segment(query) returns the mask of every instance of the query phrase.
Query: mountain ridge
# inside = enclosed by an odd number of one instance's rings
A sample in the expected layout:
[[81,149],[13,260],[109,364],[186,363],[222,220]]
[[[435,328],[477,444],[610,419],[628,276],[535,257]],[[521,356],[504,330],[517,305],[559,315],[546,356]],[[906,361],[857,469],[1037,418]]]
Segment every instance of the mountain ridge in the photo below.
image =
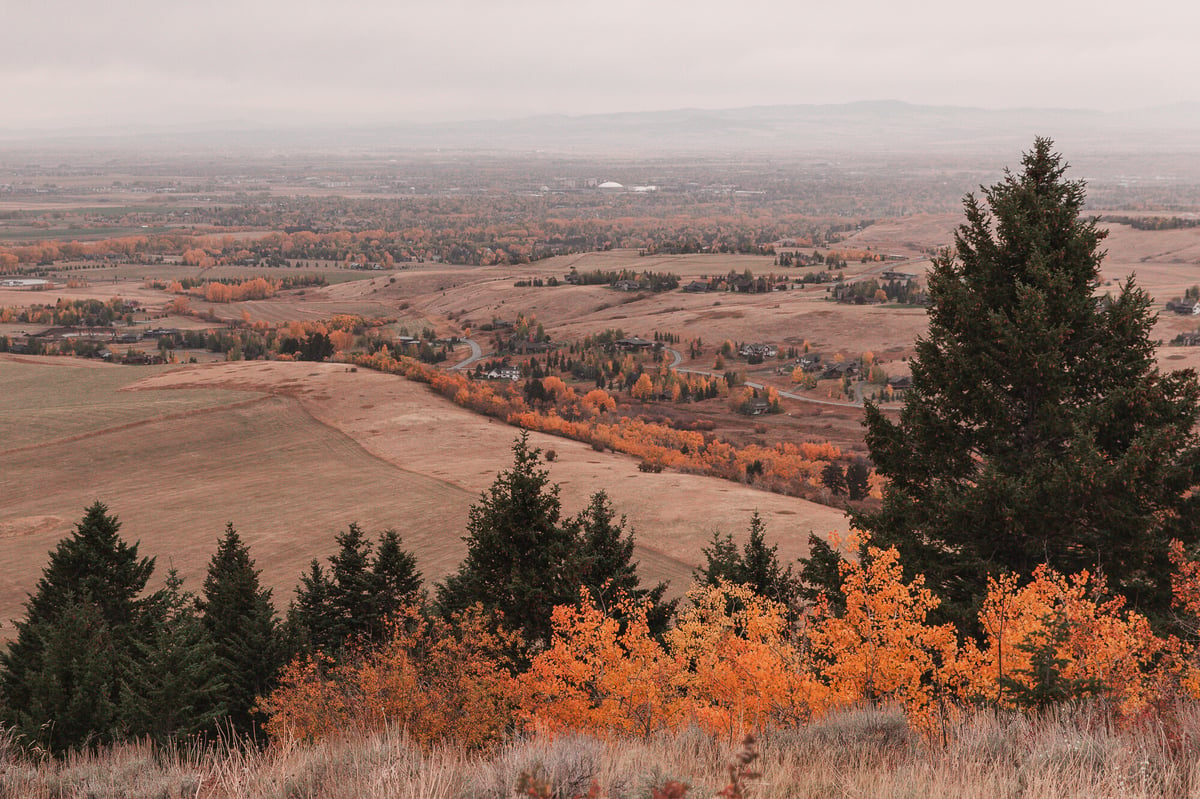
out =
[[778,104],[715,109],[692,108],[571,115],[549,114],[502,119],[329,126],[257,125],[231,120],[202,124],[67,129],[39,131],[0,130],[0,146],[72,147],[79,146],[118,147],[136,144],[259,147],[480,150],[586,154],[617,153],[832,151],[962,152],[994,151],[997,146],[1026,145],[1036,134],[1071,140],[1077,146],[1107,148],[1187,148],[1200,132],[1200,103],[1183,103],[1125,111],[1102,111],[1080,108],[1014,108],[1006,109],[914,104],[896,100],[869,100],[838,104]]

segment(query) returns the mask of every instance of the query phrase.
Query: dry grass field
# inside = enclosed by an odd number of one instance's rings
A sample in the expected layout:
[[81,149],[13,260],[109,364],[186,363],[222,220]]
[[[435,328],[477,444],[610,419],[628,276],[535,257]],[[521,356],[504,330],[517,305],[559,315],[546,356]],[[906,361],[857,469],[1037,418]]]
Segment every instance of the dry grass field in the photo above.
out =
[[[157,556],[160,574],[174,564],[194,590],[227,520],[240,530],[283,606],[308,560],[333,553],[333,534],[355,520],[371,533],[390,527],[398,529],[430,581],[451,572],[464,554],[463,536],[469,506],[511,460],[509,451],[517,429],[473,414],[401,378],[330,364],[259,362],[140,368],[89,364],[64,359],[0,356],[0,382],[5,388],[0,478],[0,614],[5,638],[53,547],[94,499],[100,498],[123,520],[125,537],[140,541],[142,553]],[[808,533],[845,529],[845,518],[835,509],[711,478],[678,474],[642,474],[633,458],[593,451],[589,445],[533,434],[534,445],[557,451],[550,478],[561,485],[564,512],[581,511],[591,493],[604,488],[637,532],[638,554],[646,580],[670,579],[676,592],[682,591],[712,529],[743,533],[753,510],[760,510],[786,559],[803,555]]]
[[[162,752],[145,743],[131,743],[42,762],[23,760],[9,741],[0,738],[0,796],[24,799],[83,796],[99,799],[154,799],[176,795],[204,799],[282,799],[289,796],[352,799],[475,797],[489,799],[531,795],[514,791],[522,774],[530,775],[562,797],[586,797],[594,780],[601,796],[617,798],[678,794],[653,792],[676,780],[689,786],[687,797],[717,796],[730,783],[726,767],[736,746],[686,727],[674,733],[646,739],[603,740],[580,735],[514,738],[495,751],[473,754],[449,747],[422,752],[399,729],[378,733],[356,731],[314,744],[281,744],[260,752],[206,749]],[[831,797],[906,799],[917,797],[1060,799],[1180,799],[1196,795],[1200,772],[1194,753],[1200,727],[1195,706],[1185,706],[1168,722],[1149,720],[1129,728],[1116,728],[1090,708],[1066,707],[1039,717],[976,711],[948,728],[944,743],[922,740],[896,711],[872,709],[847,710],[794,729],[769,731],[760,739],[760,757],[751,765],[761,776],[744,780],[742,795],[759,799],[827,799]]]

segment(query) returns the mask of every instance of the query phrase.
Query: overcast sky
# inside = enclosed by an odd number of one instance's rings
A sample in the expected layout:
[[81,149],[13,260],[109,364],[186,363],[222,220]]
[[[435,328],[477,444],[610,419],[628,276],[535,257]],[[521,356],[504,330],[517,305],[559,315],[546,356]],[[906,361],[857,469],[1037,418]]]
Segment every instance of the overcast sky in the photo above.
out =
[[922,104],[993,108],[1050,107],[1125,110],[1165,104],[1200,102],[1200,5],[1191,0],[1009,0],[984,4],[961,0],[786,0],[429,0],[420,4],[396,0],[1,0],[4,33],[0,38],[0,129],[29,130],[78,126],[216,124],[287,125],[431,121],[779,104],[818,104],[890,99]]

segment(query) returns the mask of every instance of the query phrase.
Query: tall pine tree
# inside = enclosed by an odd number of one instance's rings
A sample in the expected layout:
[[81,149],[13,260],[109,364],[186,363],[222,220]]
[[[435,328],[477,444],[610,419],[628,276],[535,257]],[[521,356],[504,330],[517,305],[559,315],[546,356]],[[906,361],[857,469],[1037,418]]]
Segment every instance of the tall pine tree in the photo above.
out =
[[198,605],[203,625],[213,642],[217,656],[225,666],[225,683],[224,700],[229,721],[236,732],[247,733],[253,730],[254,716],[252,710],[257,698],[266,695],[272,688],[282,661],[282,651],[275,611],[271,601],[271,589],[262,587],[257,570],[246,546],[230,522],[210,561]]
[[662,581],[652,588],[642,588],[637,571],[638,562],[633,560],[635,544],[632,532],[625,532],[625,517],[618,519],[606,492],[601,490],[592,495],[587,507],[571,521],[576,541],[577,582],[590,590],[591,594],[602,607],[611,609],[619,596],[625,596],[639,602],[650,602],[646,620],[656,636],[665,632],[677,604],[676,600],[664,602],[663,597],[669,585]]
[[163,744],[201,733],[215,733],[219,722],[226,717],[230,670],[218,655],[217,648],[197,612],[194,596],[182,590],[182,579],[171,569],[165,590],[157,593],[155,606],[148,612],[152,620],[149,635],[143,640],[136,641],[122,681],[120,709],[123,732],[130,737],[148,737]]
[[579,589],[575,537],[570,527],[560,524],[561,506],[556,485],[550,485],[548,471],[539,466],[539,449],[530,447],[527,433],[523,432],[513,445],[513,466],[502,472],[469,511],[466,559],[437,589],[437,602],[444,614],[460,610],[479,602],[487,609],[501,612],[508,628],[519,631],[533,648],[550,642],[551,612],[555,605],[576,603]]
[[404,549],[401,538],[397,531],[389,529],[381,534],[371,569],[373,592],[369,613],[374,627],[369,634],[376,641],[386,636],[388,620],[405,604],[424,600],[422,589],[422,577],[414,554]]
[[766,527],[760,515],[756,509],[752,514],[746,542],[739,553],[731,535],[714,532],[708,547],[701,548],[706,562],[696,573],[697,579],[706,584],[713,585],[722,580],[747,586],[757,594],[784,605],[793,613],[797,612],[800,584],[790,565],[785,568],[778,562],[778,544],[766,544]]
[[295,601],[289,611],[287,635],[292,652],[323,652],[336,655],[350,640],[381,641],[387,633],[388,618],[405,604],[421,601],[421,578],[414,555],[402,549],[400,536],[392,529],[381,534],[378,548],[372,558],[373,545],[357,524],[351,523],[346,532],[337,534],[338,552],[329,558],[329,569],[325,571],[317,560],[313,560],[307,573],[302,574]]
[[86,510],[73,535],[59,542],[26,604],[26,617],[16,623],[17,637],[0,656],[0,692],[11,723],[24,735],[58,751],[115,738],[120,733],[120,693],[126,665],[139,662],[136,643],[149,635],[153,622],[146,610],[156,599],[140,597],[154,568],[154,559],[139,557],[137,544],[128,544],[119,537],[120,521],[98,500]]
[[1042,561],[1061,571],[1098,570],[1139,610],[1165,618],[1170,601],[1167,541],[1175,535],[1194,545],[1197,539],[1192,491],[1200,480],[1200,449],[1194,429],[1200,405],[1200,388],[1191,369],[1163,374],[1155,366],[1150,298],[1129,279],[1109,304],[1096,302],[1103,235],[1092,218],[1083,218],[1084,183],[1064,179],[1066,166],[1047,139],[1038,139],[1023,159],[1023,169],[964,201],[965,221],[956,231],[954,248],[935,257],[929,280],[929,330],[916,344],[911,388],[897,423],[871,405],[866,410],[867,441],[878,472],[888,478],[880,510],[855,514],[854,523],[873,534],[874,544],[897,547],[908,570],[922,573],[944,602],[942,612],[967,629],[985,592],[987,575],[1008,572],[1028,574]]
[[337,534],[335,539],[340,548],[330,559],[330,574],[331,578],[330,603],[336,620],[334,634],[337,640],[342,641],[369,633],[370,629],[375,626],[375,620],[371,618],[375,589],[371,567],[371,556],[372,544],[357,524],[351,522],[346,532]]

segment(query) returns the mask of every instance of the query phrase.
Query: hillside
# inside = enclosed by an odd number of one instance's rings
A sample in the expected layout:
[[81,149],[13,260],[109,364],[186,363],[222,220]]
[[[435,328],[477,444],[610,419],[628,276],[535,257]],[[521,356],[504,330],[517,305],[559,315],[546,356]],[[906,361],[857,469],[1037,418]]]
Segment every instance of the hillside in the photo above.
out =
[[[86,505],[99,497],[124,521],[123,535],[141,542],[142,553],[157,556],[160,570],[174,564],[194,588],[227,521],[240,531],[283,607],[307,561],[333,553],[333,535],[355,520],[370,532],[395,527],[415,554],[427,580],[436,580],[455,568],[465,551],[461,540],[469,506],[511,460],[509,450],[518,430],[465,410],[401,378],[331,364],[251,362],[140,369],[9,355],[0,357],[0,375],[13,390],[0,413],[0,426],[18,431],[17,446],[4,447],[0,492],[6,499],[0,515],[0,534],[6,542],[0,560],[0,635],[7,636],[53,545],[68,533]],[[591,493],[604,488],[635,530],[645,580],[670,579],[674,592],[682,592],[712,530],[743,534],[752,511],[758,508],[787,560],[803,554],[808,533],[845,529],[845,518],[835,509],[699,475],[640,473],[635,458],[594,451],[585,444],[533,433],[534,445],[557,452],[550,478],[561,485],[564,513],[580,511]]]

